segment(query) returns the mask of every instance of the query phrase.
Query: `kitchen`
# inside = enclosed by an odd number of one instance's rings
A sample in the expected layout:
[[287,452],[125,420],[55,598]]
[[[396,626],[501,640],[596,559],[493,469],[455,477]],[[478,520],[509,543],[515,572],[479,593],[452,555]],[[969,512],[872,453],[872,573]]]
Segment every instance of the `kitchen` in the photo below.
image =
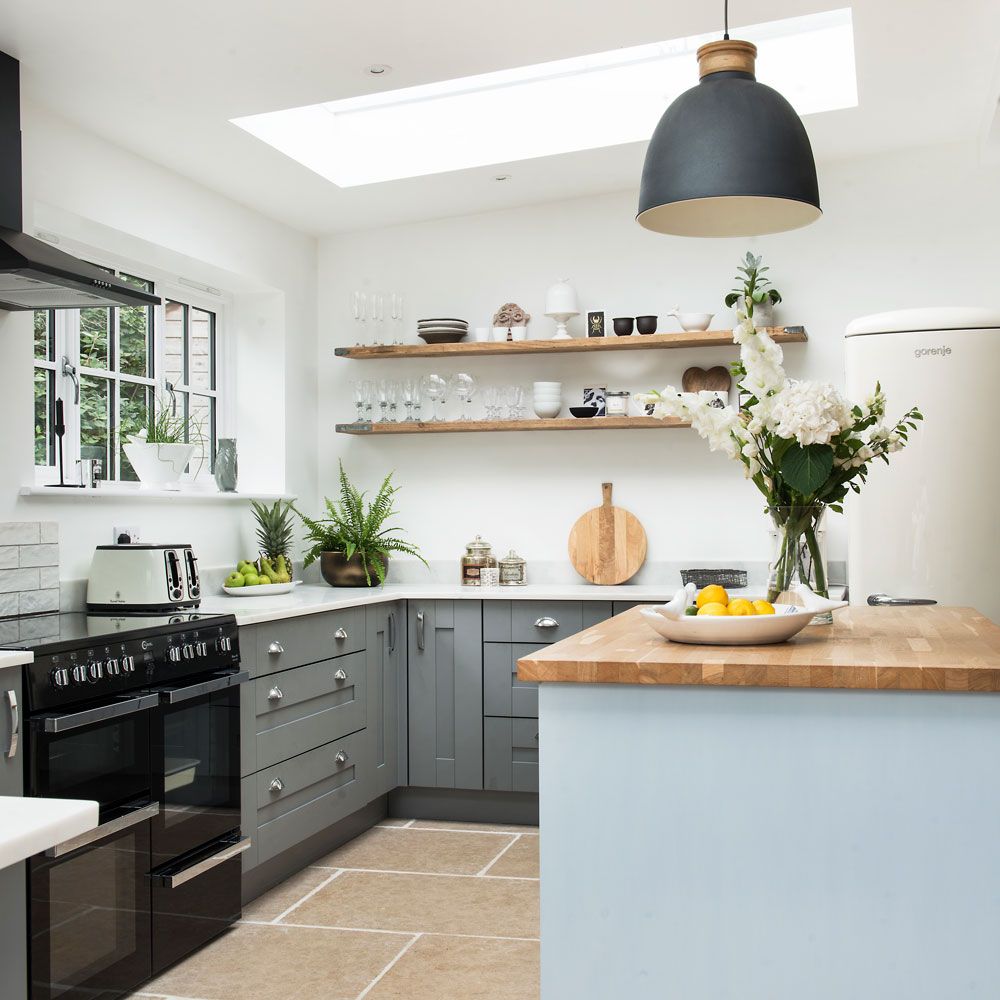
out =
[[[263,142],[248,117],[677,39],[688,40],[669,99],[697,82],[696,44],[722,38],[723,4],[610,11],[595,4],[510,5],[489,14],[446,3],[436,19],[397,3],[376,12],[303,4],[282,13],[234,4],[182,5],[171,20],[106,4],[11,3],[0,16],[0,50],[19,59],[23,229],[51,247],[144,281],[187,322],[189,357],[205,342],[193,319],[213,317],[214,379],[173,378],[177,398],[210,409],[214,441],[236,438],[237,493],[220,492],[210,467],[169,490],[108,481],[84,490],[59,490],[51,408],[38,427],[39,380],[66,403],[66,481],[80,482],[77,461],[104,447],[106,477],[128,469],[101,428],[84,454],[73,379],[60,370],[67,352],[87,401],[124,400],[127,385],[158,388],[171,365],[169,313],[153,307],[148,357],[135,370],[81,359],[77,311],[54,309],[32,339],[32,312],[0,311],[0,357],[6,372],[0,520],[12,533],[3,542],[4,616],[83,610],[95,550],[128,535],[142,543],[187,546],[198,556],[202,613],[237,615],[241,714],[243,922],[136,991],[199,1000],[255,995],[406,996],[579,996],[556,977],[569,933],[555,926],[548,955],[545,836],[542,840],[542,928],[538,924],[538,799],[545,822],[546,752],[533,745],[551,688],[515,679],[516,660],[640,605],[671,600],[686,568],[746,571],[752,597],[766,585],[773,538],[755,486],[689,430],[642,426],[645,394],[738,358],[736,345],[633,349],[649,335],[614,336],[613,318],[657,315],[657,338],[685,333],[671,311],[705,311],[728,341],[737,316],[724,303],[747,251],[760,256],[776,289],[775,324],[805,331],[780,345],[789,377],[847,386],[845,333],[853,320],[895,309],[996,306],[999,148],[994,5],[969,0],[947,10],[888,2],[850,10],[847,95],[822,91],[803,119],[816,159],[823,218],[789,232],[711,239],[663,235],[636,224],[640,174],[664,97],[640,141],[602,138],[526,154],[538,124],[528,116],[505,134],[506,152],[456,166],[411,165],[420,145],[393,130],[388,151],[367,161],[393,176],[338,183]],[[371,497],[391,471],[397,524],[427,562],[394,556],[385,588],[329,588],[315,563],[303,571],[304,527],[293,517],[293,575],[306,581],[287,596],[227,597],[220,588],[239,560],[258,558],[251,502],[285,503],[315,519],[340,492],[339,467]],[[592,386],[631,392],[628,428],[523,432],[338,434],[356,420],[356,386],[401,383],[468,373],[478,386],[468,405],[451,393],[437,408],[448,421],[486,419],[488,390],[520,386],[524,421],[597,424],[569,415]],[[380,339],[422,349],[416,324],[424,317],[462,318],[475,345],[506,303],[530,313],[524,344],[558,344],[548,294],[564,277],[577,297],[570,350],[362,359],[335,355]],[[646,557],[629,581],[605,588],[578,575],[566,553],[573,523],[601,503],[603,482],[644,530]],[[971,605],[994,619],[991,550],[961,518],[953,520],[967,596],[895,590],[879,540],[867,544],[874,590]],[[269,783],[307,779],[281,764],[325,748],[367,761],[380,739],[382,772],[361,793],[345,789],[329,761],[310,780],[318,794],[273,799]],[[730,4],[731,34],[758,42],[760,79],[779,81],[765,58],[771,23],[830,12],[812,3]],[[462,588],[459,562],[476,535],[488,541],[498,563],[512,551],[525,560],[527,588]],[[853,497],[826,518],[826,558],[833,589],[849,581]],[[926,411],[911,448],[932,431],[932,398],[894,380],[896,364],[879,359],[865,377],[883,379],[893,420],[915,404]],[[873,468],[866,497],[906,479],[909,451]],[[309,667],[322,662],[348,676],[332,696],[309,693]],[[533,383],[561,382],[559,418],[535,416]],[[297,802],[326,802],[299,831],[281,831]],[[989,496],[993,462],[983,461],[965,492]],[[586,348],[590,312],[605,315],[606,343]],[[728,992],[706,977],[700,996],[756,996],[747,983]],[[317,650],[295,629],[348,633]],[[993,392],[986,367],[969,394],[987,400]],[[1,929],[4,956],[12,940],[26,965],[24,938]],[[504,656],[508,688],[491,687],[492,671]],[[12,1000],[31,994],[25,981],[3,980]],[[485,761],[506,740],[502,775]],[[262,726],[268,712],[288,713],[289,725]],[[954,342],[941,331],[927,349]],[[315,697],[323,711],[295,710]],[[553,844],[567,816],[553,817]],[[678,995],[699,996],[696,978]]]

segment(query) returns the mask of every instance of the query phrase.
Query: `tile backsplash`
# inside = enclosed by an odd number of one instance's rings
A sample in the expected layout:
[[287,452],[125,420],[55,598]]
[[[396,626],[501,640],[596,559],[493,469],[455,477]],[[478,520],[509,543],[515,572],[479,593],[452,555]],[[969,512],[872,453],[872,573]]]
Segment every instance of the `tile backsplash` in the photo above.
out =
[[1,522],[0,527],[0,618],[59,610],[59,561],[58,524],[54,522]]

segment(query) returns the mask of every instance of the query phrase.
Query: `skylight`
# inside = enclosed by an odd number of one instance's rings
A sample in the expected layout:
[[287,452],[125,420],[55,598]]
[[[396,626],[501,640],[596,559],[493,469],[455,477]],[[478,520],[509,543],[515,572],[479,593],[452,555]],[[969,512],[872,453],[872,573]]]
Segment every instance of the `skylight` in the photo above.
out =
[[[694,53],[699,46],[720,36],[717,32],[341,100],[233,119],[233,123],[342,188],[648,140],[665,107],[698,79]],[[782,92],[801,116],[857,106],[857,94],[851,8],[845,8],[740,28],[733,34],[758,44],[758,79]]]

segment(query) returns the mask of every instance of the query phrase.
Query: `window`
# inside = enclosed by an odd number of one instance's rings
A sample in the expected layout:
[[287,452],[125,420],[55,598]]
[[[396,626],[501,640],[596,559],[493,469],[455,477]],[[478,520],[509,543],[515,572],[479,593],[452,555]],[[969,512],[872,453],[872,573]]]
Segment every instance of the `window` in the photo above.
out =
[[123,450],[128,435],[145,425],[153,409],[169,408],[172,415],[190,418],[188,440],[198,448],[187,471],[193,477],[214,471],[219,404],[217,342],[220,311],[176,297],[149,279],[105,268],[130,284],[165,298],[162,306],[113,307],[36,311],[34,315],[34,451],[40,480],[57,481],[58,443],[55,432],[57,398],[63,399],[65,414],[64,462],[66,482],[79,482],[75,464],[81,459],[96,459],[100,464],[99,479],[132,483],[138,478]]

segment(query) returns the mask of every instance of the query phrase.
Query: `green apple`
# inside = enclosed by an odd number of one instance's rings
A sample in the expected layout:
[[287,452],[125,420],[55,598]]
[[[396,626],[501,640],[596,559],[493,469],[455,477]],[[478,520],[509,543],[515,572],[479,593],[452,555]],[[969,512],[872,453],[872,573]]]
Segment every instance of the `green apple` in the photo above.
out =
[[244,574],[243,573],[244,585],[247,586],[255,586],[259,584],[260,580],[258,575],[254,572],[249,572]]
[[241,560],[237,565],[237,572],[244,574],[249,570],[256,572],[256,568],[253,563],[247,560]]
[[238,571],[230,574],[226,579],[224,585],[229,588],[237,588],[245,586],[245,577]]

